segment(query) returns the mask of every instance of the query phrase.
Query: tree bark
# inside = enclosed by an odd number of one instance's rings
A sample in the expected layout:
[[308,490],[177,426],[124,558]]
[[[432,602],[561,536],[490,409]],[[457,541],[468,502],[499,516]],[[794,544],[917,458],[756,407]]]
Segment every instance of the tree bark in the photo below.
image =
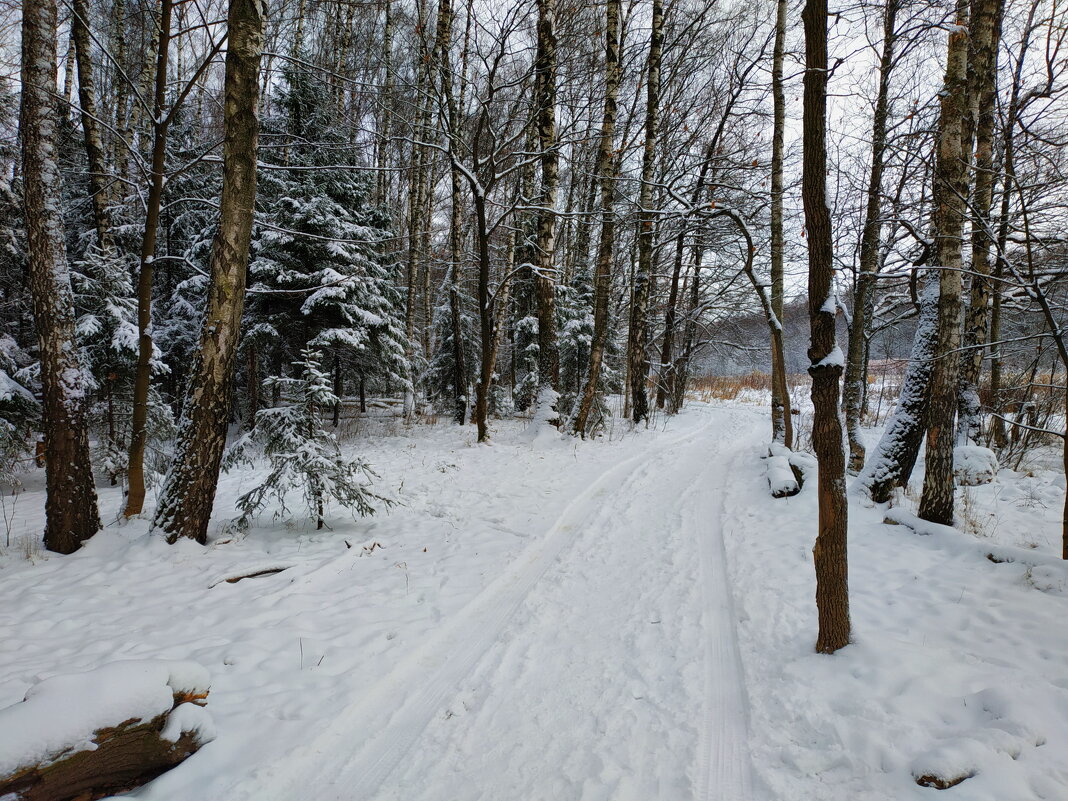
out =
[[100,129],[97,95],[91,56],[91,40],[88,24],[90,13],[87,0],[73,0],[71,20],[71,35],[74,45],[78,71],[78,89],[84,145],[87,157],[89,186],[98,246],[105,253],[113,252],[113,242],[108,208],[110,197],[107,175],[106,156]]
[[899,0],[887,0],[884,10],[882,51],[880,59],[878,92],[873,116],[871,158],[864,226],[860,246],[860,262],[854,292],[843,394],[849,450],[849,470],[857,474],[863,467],[866,455],[861,428],[862,407],[864,398],[867,360],[866,344],[870,326],[870,309],[873,299],[880,259],[881,201],[889,103],[889,84],[895,60],[896,17],[900,4]]
[[808,240],[808,287],[811,336],[808,353],[812,383],[811,397],[814,406],[812,439],[818,462],[819,529],[813,553],[817,583],[816,592],[819,626],[816,651],[831,654],[849,643],[850,633],[847,545],[847,506],[845,490],[845,455],[839,405],[839,382],[843,371],[842,354],[835,341],[835,305],[833,293],[833,258],[830,214],[826,194],[827,0],[807,0],[802,14],[806,41],[803,112],[803,201]]
[[165,177],[166,150],[169,119],[165,111],[173,0],[161,0],[152,123],[153,135],[150,182],[142,241],[137,291],[139,344],[133,389],[131,435],[128,459],[128,492],[124,515],[128,518],[141,513],[145,496],[144,457],[147,435],[147,423],[153,349],[151,321],[154,263]]
[[924,486],[918,513],[925,520],[945,525],[953,524],[955,491],[953,469],[954,430],[960,358],[963,224],[967,213],[968,161],[971,143],[965,140],[965,118],[968,108],[968,0],[958,0],[956,27],[949,35],[946,73],[943,87],[933,197],[936,259],[939,272],[939,313],[935,357],[931,378],[931,398],[926,437]]
[[655,245],[655,215],[652,206],[652,196],[659,120],[660,86],[664,20],[663,0],[653,0],[650,42],[646,73],[647,97],[644,129],[645,133],[639,202],[638,260],[634,275],[628,343],[628,367],[631,398],[631,415],[634,422],[638,423],[649,420],[649,407],[646,386],[649,363],[647,350],[649,338],[648,319]]
[[621,78],[619,49],[620,11],[620,0],[606,0],[605,62],[605,98],[597,158],[596,172],[600,186],[601,222],[594,276],[594,327],[591,344],[589,370],[574,424],[574,432],[585,438],[591,412],[596,400],[608,333],[609,306],[615,238],[614,196],[615,192],[615,129],[619,87]]
[[972,104],[971,115],[975,130],[974,181],[972,197],[971,268],[972,275],[964,329],[958,401],[959,410],[957,439],[960,444],[966,444],[969,439],[979,441],[981,421],[981,407],[978,388],[989,325],[991,254],[991,213],[994,179],[993,142],[996,112],[997,64],[1004,0],[972,0],[972,34],[970,42],[968,73],[968,94]]
[[772,87],[773,97],[773,123],[770,220],[771,228],[771,310],[775,321],[771,323],[772,413],[773,441],[782,442],[788,449],[793,447],[793,425],[786,371],[782,326],[784,299],[784,240],[783,217],[785,131],[785,98],[783,77],[788,5],[787,0],[777,0],[775,38],[773,49]]
[[233,390],[235,364],[239,339],[256,190],[256,158],[258,135],[259,68],[263,49],[264,8],[261,0],[231,0],[228,17],[228,38],[224,90],[223,184],[219,227],[213,241],[206,314],[197,353],[194,360],[174,459],[153,524],[172,543],[184,536],[205,544],[224,449]]
[[557,63],[555,26],[556,0],[537,0],[538,13],[535,76],[536,117],[540,152],[541,183],[536,231],[537,266],[534,277],[538,322],[539,366],[539,381],[542,388],[559,389],[559,350],[556,333],[555,302],[556,271],[555,266],[555,209],[559,180],[559,172],[556,136],[556,79]]
[[90,459],[86,412],[88,381],[79,362],[75,340],[74,300],[66,254],[61,206],[63,192],[57,163],[56,50],[57,9],[55,0],[25,0],[22,6],[22,89],[19,132],[21,140],[29,287],[38,336],[46,467],[46,521],[44,540],[47,549],[65,554],[74,552],[101,527]]

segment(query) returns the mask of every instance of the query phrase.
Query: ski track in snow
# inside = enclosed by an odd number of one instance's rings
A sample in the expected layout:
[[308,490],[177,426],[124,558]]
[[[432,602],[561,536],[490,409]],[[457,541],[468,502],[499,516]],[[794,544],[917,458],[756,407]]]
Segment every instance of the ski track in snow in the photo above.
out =
[[552,526],[466,607],[391,672],[280,763],[264,768],[226,791],[225,798],[289,801],[293,799],[444,799],[561,798],[648,801],[652,799],[754,800],[747,736],[747,705],[726,577],[721,527],[722,492],[741,437],[757,439],[758,418],[743,410],[706,410],[685,419],[687,430],[607,470],[566,506]]

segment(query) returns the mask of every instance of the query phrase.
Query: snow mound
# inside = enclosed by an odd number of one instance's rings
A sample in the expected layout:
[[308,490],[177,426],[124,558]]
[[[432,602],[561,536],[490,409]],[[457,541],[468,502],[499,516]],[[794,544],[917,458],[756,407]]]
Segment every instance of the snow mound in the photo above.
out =
[[536,402],[536,406],[530,423],[526,431],[526,436],[531,445],[544,447],[560,441],[562,436],[558,428],[560,417],[556,407],[560,395],[550,387],[546,386],[539,391]]
[[954,450],[954,475],[959,486],[975,486],[991,483],[996,476],[999,468],[997,457],[993,451],[987,448],[976,446],[957,446]]
[[[48,764],[73,750],[95,750],[94,735],[98,730],[128,721],[148,721],[172,711],[176,695],[204,696],[210,685],[208,672],[197,663],[181,661],[130,660],[114,662],[87,672],[58,676],[41,681],[27,690],[24,701],[0,710],[0,776],[10,775],[23,768]],[[203,744],[214,738],[214,731],[207,712],[194,704],[182,704],[173,712],[164,729],[175,741],[182,731],[197,731]],[[183,707],[195,707],[200,712],[194,713]]]
[[794,452],[779,442],[774,442],[769,445],[766,460],[766,475],[771,495],[776,498],[788,497],[799,494],[806,472],[814,468],[814,461],[805,454]]

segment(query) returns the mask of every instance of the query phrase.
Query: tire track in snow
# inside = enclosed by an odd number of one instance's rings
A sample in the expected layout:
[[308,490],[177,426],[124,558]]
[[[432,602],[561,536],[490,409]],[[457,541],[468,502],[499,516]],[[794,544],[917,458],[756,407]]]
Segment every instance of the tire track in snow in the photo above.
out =
[[[749,750],[749,705],[739,649],[722,526],[724,492],[698,494],[700,514],[691,515],[690,520],[712,521],[709,532],[694,532],[700,545],[701,574],[705,615],[706,665],[703,720],[697,762],[695,801],[755,801],[754,773]],[[731,468],[739,459],[737,452],[731,459],[717,461],[701,480],[704,485],[726,488]]]
[[673,437],[608,469],[568,504],[544,536],[527,548],[504,572],[424,644],[372,688],[364,698],[340,711],[335,720],[303,747],[294,752],[285,764],[263,768],[228,794],[225,800],[290,801],[295,797],[355,801],[372,799],[385,779],[392,773],[442,706],[488,650],[536,584],[571,542],[576,525],[603,512],[600,498],[612,484],[622,484],[617,491],[622,491],[649,471],[656,458],[685,443],[699,439],[717,421],[708,419],[704,424]]

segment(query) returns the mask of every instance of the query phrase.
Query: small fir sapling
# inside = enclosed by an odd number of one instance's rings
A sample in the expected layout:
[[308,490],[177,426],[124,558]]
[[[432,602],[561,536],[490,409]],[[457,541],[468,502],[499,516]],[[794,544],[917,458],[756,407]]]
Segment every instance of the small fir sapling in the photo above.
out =
[[252,464],[258,445],[269,462],[270,472],[259,485],[238,498],[236,504],[242,515],[233,522],[239,529],[247,529],[252,517],[258,514],[274,499],[280,505],[275,517],[288,515],[287,496],[294,491],[301,491],[310,516],[316,520],[318,530],[324,528],[324,511],[327,503],[334,501],[362,516],[374,514],[377,502],[389,506],[393,502],[370,491],[370,481],[378,476],[365,461],[342,456],[336,437],[324,427],[322,413],[332,408],[338,399],[332,390],[330,376],[321,369],[321,353],[305,348],[296,364],[302,370],[299,378],[273,377],[264,382],[268,388],[279,387],[282,398],[291,400],[291,404],[257,411],[255,428],[235,443],[225,456],[223,466],[226,471],[240,464]]

